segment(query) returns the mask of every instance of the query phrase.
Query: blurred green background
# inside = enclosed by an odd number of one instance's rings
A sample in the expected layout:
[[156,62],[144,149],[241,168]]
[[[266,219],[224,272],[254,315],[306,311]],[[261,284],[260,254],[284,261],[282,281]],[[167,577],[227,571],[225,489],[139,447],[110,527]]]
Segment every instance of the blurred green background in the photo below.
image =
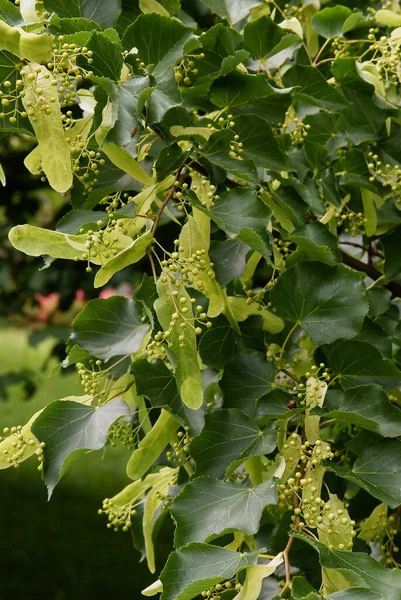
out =
[[[130,533],[113,533],[106,528],[106,519],[97,513],[104,498],[112,496],[129,483],[124,470],[129,452],[121,446],[87,454],[76,461],[57,487],[50,502],[37,467],[38,463],[35,456],[17,468],[0,471],[0,600],[79,600],[141,598],[140,591],[158,577],[149,573],[145,563],[139,563],[140,555],[133,547]],[[68,261],[55,261],[49,269],[41,270],[44,260],[25,256],[12,248],[7,239],[9,229],[16,224],[28,223],[53,229],[68,209],[67,201],[29,173],[23,165],[23,159],[32,147],[32,141],[25,137],[11,136],[0,140],[0,161],[6,173],[7,187],[0,189],[0,433],[4,427],[23,424],[38,410],[54,400],[83,392],[74,369],[61,372],[60,362],[65,356],[65,345],[71,320],[83,304],[76,296],[77,288],[86,300],[97,295],[83,265]],[[127,269],[112,282],[114,287],[129,284],[141,276],[140,269]],[[167,518],[158,548],[163,562],[171,541],[171,526]],[[56,291],[57,295],[54,307],[46,305],[47,300]]]
[[[97,514],[103,498],[113,495],[129,482],[125,474],[127,450],[122,446],[88,454],[75,463],[56,489],[49,503],[35,456],[18,468],[0,471],[0,600],[85,600],[101,598],[139,598],[141,590],[156,578],[148,573],[145,563],[138,564],[139,554],[133,549],[130,533],[113,533],[106,528],[105,519]],[[28,334],[22,329],[4,328],[0,333],[0,376],[8,372],[26,368],[34,370],[36,375],[37,392],[27,401],[22,383],[8,386],[9,399],[0,403],[0,427],[24,424],[34,412],[53,400],[82,391],[75,375],[61,375],[56,371],[57,359],[48,357],[55,340],[47,339],[34,348],[28,345]]]

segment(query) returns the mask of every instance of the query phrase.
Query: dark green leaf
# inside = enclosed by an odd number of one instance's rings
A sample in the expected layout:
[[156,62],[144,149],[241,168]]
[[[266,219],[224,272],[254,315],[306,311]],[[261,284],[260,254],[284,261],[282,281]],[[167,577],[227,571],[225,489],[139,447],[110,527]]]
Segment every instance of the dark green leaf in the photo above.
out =
[[383,600],[384,596],[371,591],[365,588],[353,588],[353,587],[342,591],[331,594],[327,596],[327,600]]
[[271,216],[271,210],[257,195],[254,191],[248,188],[236,188],[222,194],[214,207],[207,211],[199,203],[198,208],[209,215],[212,219],[229,237],[239,239],[253,249],[263,254],[268,260],[270,256],[270,244],[269,237],[267,233],[267,225]]
[[258,19],[247,23],[244,29],[244,47],[251,55],[255,59],[264,60],[272,50],[281,40],[284,34],[283,29],[278,26],[270,17],[263,16]]
[[221,370],[229,359],[236,354],[249,350],[256,350],[263,353],[264,347],[264,339],[261,318],[257,316],[252,316],[240,325],[240,335],[231,327],[225,317],[221,316],[213,321],[213,327],[205,332],[201,339],[199,346],[199,352],[203,362],[208,366],[215,369]]
[[370,316],[375,317],[379,316],[386,312],[390,308],[391,292],[384,288],[376,287],[367,291],[367,295],[370,307]]
[[[28,118],[22,118],[20,113],[24,110],[21,99],[17,98],[16,100],[11,97],[6,111],[4,111],[6,116],[3,118],[0,117],[0,132],[4,131],[9,133],[14,132],[24,133],[32,135],[33,131]],[[4,51],[0,51],[0,81],[11,81],[11,90],[16,90],[16,81],[20,78],[19,71],[20,70],[19,66],[20,62],[18,58],[9,52]],[[13,116],[17,119],[17,123],[10,123],[9,118]],[[9,0],[5,0],[9,4],[13,6]]]
[[35,421],[32,430],[37,439],[46,444],[44,451],[44,465],[43,469],[46,486],[50,497],[58,481],[66,471],[72,459],[85,450],[100,450],[106,443],[110,426],[120,417],[129,415],[129,408],[121,398],[117,398],[105,404],[95,407],[88,406],[77,402],[66,400],[56,400],[47,406]]
[[155,166],[157,174],[157,180],[161,181],[171,173],[175,171],[184,163],[185,159],[188,154],[185,154],[177,143],[176,141],[162,149],[156,161]]
[[54,12],[60,17],[82,17],[89,20],[92,20],[104,27],[113,27],[115,24],[121,12],[121,0],[107,0],[107,2],[99,2],[99,0],[72,0],[68,3],[63,0],[44,0],[45,9],[50,13]]
[[175,547],[181,547],[191,542],[207,542],[223,534],[234,531],[241,531],[247,535],[254,535],[258,530],[263,508],[269,504],[275,504],[277,500],[274,482],[269,480],[253,488],[243,486],[206,477],[200,477],[188,483],[174,501],[171,511],[176,524]]
[[234,141],[234,131],[226,129],[224,130],[215,132],[210,137],[207,143],[203,149],[204,156],[212,163],[233,173],[241,178],[255,183],[258,179],[256,168],[254,162],[248,159],[237,158],[230,156],[230,143]]
[[21,14],[17,6],[9,0],[0,0],[0,20],[4,21],[8,24],[12,26],[21,26],[24,22],[22,18]]
[[266,120],[256,115],[237,115],[235,118],[235,125],[233,128],[234,132],[239,136],[238,142],[242,142],[244,152],[243,156],[253,160],[256,166],[260,166],[281,171],[288,170],[289,167],[270,126]]
[[191,600],[197,596],[204,590],[220,582],[231,578],[240,570],[257,563],[258,552],[244,554],[215,546],[201,543],[192,543],[174,552],[170,555],[160,577],[163,587],[161,600]]
[[384,358],[392,359],[392,346],[391,339],[386,331],[377,323],[369,318],[365,318],[361,331],[355,339],[357,340],[366,341],[370,343],[378,349]]
[[340,338],[351,338],[358,334],[368,310],[368,306],[360,276],[341,265],[331,267],[317,262],[297,263],[280,276],[272,291],[271,296],[277,315],[292,322],[299,323],[316,344],[325,344]]
[[215,264],[214,268],[216,279],[220,286],[224,287],[234,279],[242,277],[246,266],[246,256],[250,249],[249,247],[238,239],[228,239],[224,241],[212,241],[210,247],[209,254],[211,261]]
[[391,280],[400,275],[401,271],[400,257],[401,247],[401,226],[392,230],[390,234],[386,236],[381,240],[385,254],[384,271],[387,279]]
[[392,361],[383,358],[379,350],[368,342],[351,340],[340,342],[324,349],[328,361],[329,367],[338,375],[341,386],[345,389],[369,383],[380,385],[386,390],[391,390],[401,384],[401,371],[399,371]]
[[322,168],[327,165],[328,159],[328,153],[325,147],[309,140],[304,143],[304,150],[306,159],[312,169],[314,169],[316,172]]
[[123,64],[122,51],[120,44],[110,40],[108,36],[101,32],[95,31],[91,37],[87,44],[88,49],[93,52],[93,63],[89,64],[85,58],[80,59],[80,63],[88,70],[91,70],[97,76],[111,79],[113,81],[119,81]]
[[274,364],[266,361],[265,355],[263,353],[247,351],[232,357],[225,365],[223,374],[220,385],[224,395],[224,406],[227,408],[237,408],[249,416],[254,416],[256,405],[256,401],[276,386],[274,382],[277,370]]
[[328,84],[326,79],[316,68],[301,65],[297,65],[287,71],[283,77],[283,83],[287,86],[293,86],[298,88],[295,92],[294,100],[314,105],[333,110],[343,110],[349,104],[341,91]]
[[360,579],[360,583],[365,588],[367,593],[366,597],[370,600],[369,593],[370,591],[377,594],[387,600],[399,600],[400,596],[401,582],[401,574],[399,571],[385,568],[381,565],[374,558],[363,552],[353,552],[332,550],[320,543],[304,536],[301,537],[319,551],[321,565],[327,569],[335,570],[340,573],[347,579],[349,575]]
[[[213,84],[210,91],[210,100],[216,105],[220,107],[235,107],[247,104],[255,100],[275,95],[285,94],[287,91],[277,88],[273,88],[267,81],[263,74],[249,75],[237,72],[234,72],[216,80]],[[251,111],[255,113],[258,111]]]
[[336,390],[329,390],[326,395],[323,408],[314,410],[329,418],[333,418],[356,425],[385,437],[397,437],[401,435],[401,410],[390,403],[387,395],[378,385],[368,384],[352,388],[346,391]]
[[132,56],[137,57],[147,65],[153,65],[152,75],[159,84],[167,84],[172,74],[172,68],[178,58],[182,57],[184,44],[192,37],[192,29],[185,26],[177,19],[153,13],[139,16],[131,26],[126,31],[123,38],[123,46],[125,50],[129,51],[134,47],[138,49],[138,53]]
[[288,407],[289,402],[296,400],[294,396],[283,390],[278,388],[276,388],[260,398],[257,402],[257,406],[256,413],[254,417],[258,424],[261,426],[269,421],[272,417],[288,417],[295,410]]
[[341,5],[337,5],[333,8],[325,8],[314,15],[311,22],[312,26],[322,37],[327,38],[342,37],[343,33],[343,26],[347,19],[351,16],[352,12],[349,8]]
[[132,364],[131,371],[135,378],[136,388],[139,395],[146,396],[154,408],[165,408],[170,412],[176,416],[178,421],[184,426],[189,425],[192,434],[199,434],[204,424],[203,410],[192,410],[185,406],[180,397],[174,375],[163,362],[159,361],[150,363],[145,359],[139,359]]
[[211,10],[223,18],[225,18],[232,23],[236,23],[246,17],[252,8],[260,4],[260,0],[236,0],[234,3],[230,0],[203,0],[203,3],[207,5]]
[[303,226],[302,226],[293,231],[289,237],[292,241],[296,243],[302,251],[309,255],[313,259],[325,263],[329,265],[333,265],[341,261],[341,255],[337,247],[338,243],[337,237],[332,234],[325,225],[317,221]]
[[135,301],[118,296],[114,296],[107,299],[98,299],[90,301],[73,322],[71,339],[95,357],[106,361],[115,356],[127,355],[137,351],[141,345],[150,328],[148,324],[143,322]]
[[200,435],[193,440],[190,446],[190,452],[196,463],[196,475],[207,475],[213,477],[220,477],[228,474],[248,457],[267,454],[273,451],[276,444],[275,429],[273,424],[262,432],[253,420],[237,409],[221,409],[205,415],[205,426]]
[[132,142],[134,135],[132,131],[140,125],[141,113],[142,108],[140,100],[140,94],[150,86],[150,82],[149,77],[134,77],[121,83],[118,87],[116,102],[118,106],[118,116],[114,126],[108,133],[106,137],[106,142],[114,143],[126,147],[132,145],[132,149],[136,150],[135,146]]

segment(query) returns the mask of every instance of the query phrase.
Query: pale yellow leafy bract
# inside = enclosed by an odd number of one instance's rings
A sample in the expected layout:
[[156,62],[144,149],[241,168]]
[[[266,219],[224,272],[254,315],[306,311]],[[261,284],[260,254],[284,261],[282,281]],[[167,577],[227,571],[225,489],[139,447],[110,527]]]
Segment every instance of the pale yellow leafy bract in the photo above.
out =
[[[191,409],[198,409],[202,405],[203,393],[197,347],[196,337],[193,314],[189,312],[185,317],[182,315],[176,320],[171,332],[169,340],[173,345],[170,354],[171,360],[175,368],[175,372],[178,389],[183,402]],[[169,330],[173,314],[180,311],[181,299],[185,299],[186,306],[191,306],[189,295],[182,284],[175,286],[167,276],[167,282],[162,282],[160,278],[157,284],[158,298],[153,304],[159,321],[165,331]],[[178,292],[177,301],[172,294],[173,290]],[[180,328],[181,323],[186,323],[185,329]],[[183,341],[178,340],[180,335],[185,336]]]
[[21,27],[14,27],[9,25],[3,21],[0,21],[0,50],[5,50],[17,56],[21,59],[26,59],[38,63],[50,61],[53,42],[53,36],[47,33],[38,34],[25,32]]
[[[37,139],[41,158],[41,165],[51,187],[61,193],[65,193],[72,185],[73,178],[69,146],[65,139],[64,131],[62,123],[58,92],[56,88],[51,85],[52,75],[45,66],[32,62],[24,66],[24,81],[25,95],[22,100]],[[33,74],[37,77],[31,82],[29,76]],[[47,110],[42,110],[45,105]]]
[[[33,434],[31,428],[38,416],[42,413],[44,409],[41,409],[33,415],[29,421],[22,428],[20,432],[12,433],[0,442],[0,469],[7,469],[15,463],[18,464],[25,461],[33,455],[38,447],[39,442]],[[25,443],[23,446],[21,457],[19,455],[13,463],[8,462],[8,458],[13,456],[16,452],[15,445],[20,442],[18,435],[22,435]],[[69,401],[73,401],[85,404],[89,403],[92,399],[92,396],[86,395],[81,396],[73,396],[64,398],[61,400]]]

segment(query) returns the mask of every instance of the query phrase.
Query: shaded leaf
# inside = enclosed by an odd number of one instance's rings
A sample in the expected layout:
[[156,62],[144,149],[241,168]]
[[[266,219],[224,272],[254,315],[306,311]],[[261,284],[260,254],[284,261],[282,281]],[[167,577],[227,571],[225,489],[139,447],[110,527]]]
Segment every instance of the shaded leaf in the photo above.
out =
[[106,443],[110,426],[120,417],[129,415],[129,408],[119,397],[107,403],[94,407],[67,400],[57,400],[49,404],[35,420],[32,430],[37,439],[45,443],[43,468],[44,478],[50,498],[57,483],[66,471],[72,459],[85,450],[100,450]]
[[351,338],[358,334],[368,310],[368,305],[362,283],[359,275],[341,265],[329,267],[318,262],[297,263],[280,276],[271,293],[272,302],[278,316],[301,325],[315,344],[323,344],[341,338]]
[[330,347],[325,348],[325,353],[328,358],[328,363],[330,367],[339,377],[340,384],[345,390],[349,388],[371,383],[382,386],[386,390],[390,390],[401,384],[401,373],[392,361],[388,359],[384,359],[378,349],[368,342],[351,340],[340,342]]
[[73,322],[71,339],[95,357],[107,361],[112,357],[132,354],[138,350],[150,329],[149,324],[143,322],[140,312],[134,300],[127,299],[119,296],[114,296],[107,299],[97,299],[90,301],[78,315]]
[[264,506],[276,503],[277,497],[273,480],[267,481],[256,487],[250,488],[227,482],[216,480],[209,477],[200,477],[188,483],[174,501],[171,511],[176,524],[175,547],[181,547],[191,542],[207,542],[226,533],[233,531],[241,531],[249,536],[257,533]]
[[220,385],[224,395],[224,406],[227,408],[237,408],[246,414],[252,417],[255,413],[256,401],[275,387],[275,378],[277,370],[274,364],[266,361],[265,355],[261,353],[252,351],[247,351],[232,357],[225,365],[223,374]]
[[227,579],[231,579],[237,572],[257,563],[258,552],[248,553],[243,554],[215,546],[201,543],[190,543],[185,547],[174,552],[170,555],[160,577],[163,587],[162,600],[191,600],[207,588]]
[[62,0],[44,0],[45,9],[50,13],[54,11],[60,18],[78,17],[82,17],[86,19],[95,21],[104,27],[112,27],[116,23],[121,11],[121,0],[107,0],[107,3],[96,0],[73,0],[69,2],[65,2]]
[[242,463],[247,457],[267,454],[273,451],[276,445],[274,424],[270,426],[262,432],[252,419],[237,409],[221,409],[205,415],[205,426],[200,435],[193,440],[190,446],[190,452],[196,463],[196,476],[205,475],[217,477],[230,473],[237,465]]
[[244,322],[240,327],[240,334],[231,327],[227,320],[223,317],[213,320],[213,327],[205,332],[201,339],[199,346],[199,352],[202,360],[206,365],[216,369],[222,369],[228,360],[234,355],[247,350],[257,350],[262,353],[264,349],[263,333],[261,330],[261,319],[257,317],[251,317]]
[[385,437],[397,437],[401,435],[401,410],[397,407],[390,403],[387,394],[377,385],[359,385],[361,386],[351,388],[345,391],[337,390],[328,390],[323,408],[313,412],[318,412],[326,417],[333,418],[356,425]]

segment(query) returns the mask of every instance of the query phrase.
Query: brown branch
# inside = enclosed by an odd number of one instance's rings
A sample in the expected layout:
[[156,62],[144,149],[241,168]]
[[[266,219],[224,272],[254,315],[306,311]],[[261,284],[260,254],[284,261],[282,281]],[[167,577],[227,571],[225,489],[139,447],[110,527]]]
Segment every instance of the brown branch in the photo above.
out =
[[281,371],[298,383],[301,383],[301,380],[287,369],[285,368],[280,368],[280,372]]
[[176,190],[175,181],[179,179],[181,173],[182,167],[180,167],[175,173],[175,180],[169,191],[166,195],[163,201],[156,214],[155,220],[152,229],[152,237],[154,237],[156,231],[160,220],[164,210],[169,202],[173,197]]
[[[343,259],[343,263],[352,268],[359,271],[363,272],[368,275],[371,279],[376,280],[384,275],[379,271],[372,265],[365,263],[346,253],[345,251],[341,250],[342,257]],[[393,297],[401,297],[401,285],[395,282],[391,281],[383,286],[391,292]]]
[[[287,588],[291,586],[291,575],[290,570],[291,566],[290,564],[289,555],[294,539],[293,535],[290,534],[286,545],[284,549],[283,553],[285,568],[285,572],[286,580],[285,585],[281,591],[281,596]],[[293,510],[299,508],[300,504],[299,498],[296,492],[293,495]],[[301,515],[295,515],[295,519],[294,524],[293,531],[298,531],[301,520]],[[297,482],[298,487],[304,474],[305,466],[302,462],[300,470],[300,476]]]
[[369,252],[372,256],[376,256],[382,259],[384,259],[384,255],[380,252],[371,248],[366,248],[362,245],[355,242],[349,241],[339,241],[339,245],[346,245],[358,248],[369,254]]

